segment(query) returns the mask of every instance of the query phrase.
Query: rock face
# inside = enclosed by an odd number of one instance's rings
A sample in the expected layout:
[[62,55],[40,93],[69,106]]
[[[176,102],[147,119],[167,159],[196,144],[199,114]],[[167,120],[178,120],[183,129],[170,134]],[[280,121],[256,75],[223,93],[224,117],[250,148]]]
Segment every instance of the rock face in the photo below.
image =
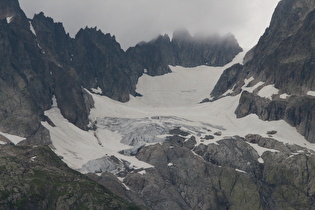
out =
[[314,128],[315,124],[314,119],[315,98],[308,96],[299,96],[291,97],[287,100],[280,99],[276,99],[271,101],[267,99],[261,98],[251,93],[244,91],[241,96],[240,102],[235,112],[238,117],[243,117],[249,114],[256,114],[263,120],[278,120],[283,119],[291,125],[297,128],[298,132],[305,136],[311,143],[315,143]]
[[205,36],[201,34],[196,34],[193,38],[188,31],[183,30],[174,32],[172,40],[172,46],[173,46],[176,58],[176,63],[174,64],[187,67],[193,67],[201,65],[214,66],[223,66],[231,61],[235,56],[237,54],[242,51],[237,42],[235,38],[232,34],[227,34],[224,36],[215,35],[209,36]]
[[34,38],[34,36],[29,29],[29,24],[27,21],[19,22],[14,18],[16,14],[21,15],[19,10],[13,12],[9,10],[13,16],[9,24],[6,19],[0,21],[1,63],[0,72],[1,78],[0,87],[1,85],[0,110],[0,126],[2,131],[29,138],[29,140],[40,139],[43,137],[43,142],[49,142],[49,135],[40,135],[44,132],[49,133],[40,124],[41,118],[44,110],[49,108],[51,103],[52,91],[51,87],[52,81],[50,77],[48,68]]
[[175,31],[171,41],[168,35],[161,35],[154,40],[147,43],[141,43],[132,48],[128,49],[127,53],[131,60],[136,60],[143,66],[139,67],[147,70],[149,75],[160,75],[171,71],[168,65],[177,65],[187,67],[193,67],[202,65],[215,66],[223,66],[231,61],[242,49],[238,44],[236,40],[232,34],[228,34],[222,37],[218,35],[208,36],[197,35],[193,37],[185,30]]
[[[255,85],[259,82],[264,82],[264,86],[268,85],[272,85],[280,91],[269,102],[256,95],[263,86],[258,87],[253,93],[256,96],[250,96],[249,92],[241,94],[240,104],[236,112],[239,118],[252,113],[257,114],[262,120],[274,120],[283,119],[293,126],[297,127],[298,131],[303,135],[311,142],[315,142],[312,116],[314,115],[313,102],[314,98],[306,96],[308,91],[315,91],[315,85],[314,81],[315,75],[313,69],[315,68],[314,63],[315,40],[313,35],[315,31],[315,2],[307,0],[296,1],[292,0],[284,0],[279,3],[276,9],[269,27],[261,38],[256,46],[246,55],[243,66],[238,65],[226,70],[211,94],[215,98],[221,97],[227,90],[232,89],[234,95],[241,93],[244,86],[244,79],[255,78],[247,85],[251,87]],[[288,95],[286,99],[279,96],[284,93]]]
[[[152,209],[279,209],[313,209],[315,184],[314,174],[315,162],[315,152],[299,146],[284,144],[271,138],[264,138],[258,135],[247,135],[244,139],[237,136],[217,141],[217,144],[198,145],[193,141],[193,137],[183,137],[175,135],[168,138],[165,143],[142,147],[135,157],[150,164],[155,167],[142,170],[132,170],[127,173],[120,174],[124,184],[128,186],[128,190],[115,178],[111,177],[105,172],[99,177],[94,179],[105,186],[114,187],[120,195],[133,200]],[[259,148],[265,152],[259,153],[252,147]],[[111,181],[105,182],[106,178]]]
[[0,203],[1,209],[92,209],[140,209],[140,208],[113,194],[105,188],[97,184],[85,176],[68,168],[48,147],[22,147],[7,145],[0,145],[0,173],[2,178],[0,181]]
[[95,29],[81,29],[77,34],[75,38],[75,48],[73,56],[73,63],[83,86],[89,89],[101,87],[103,94],[116,100],[125,102],[129,100],[129,94],[135,95],[135,86],[140,75],[140,72],[135,71],[129,66],[124,52],[114,38],[108,34],[104,35],[102,32]]

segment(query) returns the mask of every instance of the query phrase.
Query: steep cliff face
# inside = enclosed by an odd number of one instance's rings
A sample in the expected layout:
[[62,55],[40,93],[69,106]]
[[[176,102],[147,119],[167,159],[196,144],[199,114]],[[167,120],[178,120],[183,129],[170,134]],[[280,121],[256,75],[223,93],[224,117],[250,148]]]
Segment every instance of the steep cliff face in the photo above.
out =
[[172,45],[174,49],[174,53],[176,57],[176,65],[188,67],[193,67],[201,65],[214,66],[223,66],[231,61],[242,49],[238,44],[235,38],[232,34],[227,34],[223,36],[217,35],[205,36],[201,34],[196,34],[193,38],[188,31],[176,31],[173,35],[172,41]]
[[312,69],[314,69],[314,49],[315,47],[314,42],[315,40],[313,35],[314,31],[314,16],[315,2],[306,0],[300,1],[290,1],[281,1],[276,9],[269,27],[261,38],[254,50],[253,57],[246,65],[246,69],[252,69],[250,75],[260,79],[269,83],[289,94],[305,94],[307,90],[311,90],[314,86],[313,81],[314,76]]
[[[247,86],[252,87],[258,84],[249,103],[249,94],[242,94],[239,107],[236,112],[239,117],[245,116],[251,113],[257,114],[262,120],[271,120],[284,119],[290,124],[297,127],[299,132],[305,136],[310,142],[315,142],[312,125],[312,118],[314,110],[310,107],[303,110],[303,114],[299,110],[301,100],[307,104],[312,104],[313,96],[305,97],[309,92],[314,90],[315,48],[315,40],[313,35],[315,31],[315,2],[307,0],[296,1],[290,0],[284,0],[279,3],[276,9],[269,27],[261,38],[256,46],[246,55],[243,67],[235,66],[226,70],[211,94],[216,99],[230,89],[234,91],[232,95],[241,93],[244,88],[245,83],[245,79],[253,78]],[[279,90],[277,94],[272,94],[272,98],[266,101],[262,104],[259,102],[265,99],[259,99],[259,91],[269,84]],[[289,106],[285,108],[283,104],[287,104]],[[260,86],[257,82],[263,82]]]
[[85,28],[87,29],[81,29],[77,34],[75,38],[75,47],[73,57],[73,65],[78,75],[83,86],[89,89],[94,88],[101,88],[103,94],[113,99],[125,102],[129,100],[129,94],[135,95],[135,87],[139,74],[137,71],[130,67],[127,61],[125,53],[115,39],[109,34],[104,34],[98,30]]
[[55,23],[51,18],[45,17],[43,13],[34,16],[33,20],[30,21],[34,30],[36,40],[48,66],[50,73],[49,77],[52,79],[53,83],[52,82],[53,95],[55,95],[59,107],[62,113],[70,122],[83,129],[87,129],[89,109],[91,108],[89,104],[86,103],[84,96],[85,92],[82,88],[82,84],[73,66],[72,61],[74,46],[74,40],[70,38],[68,34],[67,35],[61,23]]
[[0,69],[1,79],[1,124],[1,131],[7,132],[29,138],[35,141],[41,139],[47,143],[49,141],[48,133],[40,124],[41,118],[43,111],[49,108],[51,103],[52,90],[51,86],[52,82],[49,72],[49,69],[32,33],[29,28],[31,28],[26,18],[22,21],[15,19],[16,15],[23,18],[23,14],[18,8],[14,7],[7,15],[13,15],[12,20],[5,19],[0,21],[1,51],[1,65]]
[[175,56],[171,44],[169,36],[165,35],[165,36],[160,35],[159,37],[147,43],[144,42],[140,43],[134,47],[130,48],[126,51],[130,64],[138,69],[146,70],[147,73],[152,76],[165,74],[171,72],[171,71],[168,65],[174,65],[175,61]]

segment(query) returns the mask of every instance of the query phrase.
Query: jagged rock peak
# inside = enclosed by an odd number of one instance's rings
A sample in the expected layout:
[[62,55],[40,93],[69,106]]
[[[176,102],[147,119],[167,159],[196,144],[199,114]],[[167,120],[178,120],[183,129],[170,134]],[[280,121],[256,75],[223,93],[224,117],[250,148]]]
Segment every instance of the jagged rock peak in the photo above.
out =
[[53,18],[50,17],[45,15],[44,12],[40,12],[40,13],[34,15],[33,20],[35,19],[39,19],[43,21],[43,20],[50,24],[56,24],[62,26],[64,29],[63,23],[61,22],[55,22]]
[[97,29],[97,27],[92,27],[86,26],[83,30],[83,28],[80,29],[76,35],[83,33],[94,33],[100,36],[106,35],[104,36],[111,37],[112,39],[116,39],[115,38],[114,34],[113,36],[109,33],[103,33],[101,29]]
[[159,75],[170,72],[168,65],[178,65],[186,67],[193,67],[202,65],[215,66],[223,66],[231,61],[242,49],[233,35],[229,34],[222,36],[218,34],[208,35],[203,35],[199,34],[192,36],[187,29],[181,29],[175,31],[173,34],[172,39],[167,35],[161,35],[149,42],[142,42],[135,46],[128,49],[127,54],[134,60],[139,60],[142,64],[142,68],[147,70],[148,74],[152,76]]
[[171,41],[169,35],[167,34],[164,35],[160,34],[159,36],[154,39],[150,41],[150,43],[159,42],[170,42]]

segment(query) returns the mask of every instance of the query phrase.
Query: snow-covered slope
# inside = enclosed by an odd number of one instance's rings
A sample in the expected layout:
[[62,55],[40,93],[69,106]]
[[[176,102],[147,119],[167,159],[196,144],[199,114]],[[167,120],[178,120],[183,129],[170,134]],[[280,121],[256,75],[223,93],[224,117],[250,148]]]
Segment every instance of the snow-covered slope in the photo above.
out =
[[[276,121],[268,122],[259,120],[256,115],[251,115],[241,119],[237,119],[234,113],[238,104],[240,95],[232,97],[228,96],[216,101],[207,103],[199,103],[202,99],[207,98],[223,71],[234,63],[241,62],[244,55],[244,52],[236,57],[232,63],[224,67],[207,67],[203,66],[194,68],[171,67],[173,72],[162,76],[154,77],[143,75],[139,80],[136,91],[143,95],[142,97],[132,97],[128,103],[121,103],[104,96],[92,94],[96,107],[90,111],[91,126],[97,127],[95,131],[82,131],[65,120],[56,106],[44,113],[52,120],[56,127],[43,123],[50,131],[55,152],[62,157],[69,166],[82,172],[95,172],[110,171],[114,173],[125,167],[145,168],[151,166],[138,160],[133,156],[128,156],[143,145],[159,143],[164,140],[171,130],[178,127],[196,137],[198,143],[209,144],[228,136],[254,134],[259,134],[264,137],[268,137],[267,132],[273,130],[278,132],[272,136],[276,139],[284,142],[306,146],[311,149],[315,149],[315,145],[310,144],[295,129],[283,121]],[[205,141],[205,135],[211,135],[215,139]],[[254,149],[259,150],[258,145]]]
[[151,76],[144,74],[139,80],[137,87],[137,92],[141,93],[144,97],[138,98],[141,102],[150,106],[159,107],[180,107],[194,105],[209,97],[209,93],[211,92],[219,78],[225,69],[236,63],[241,63],[245,53],[244,51],[236,56],[232,62],[222,67],[217,67],[201,66],[194,68],[187,68],[179,66],[171,66],[172,73],[160,76],[151,77]]

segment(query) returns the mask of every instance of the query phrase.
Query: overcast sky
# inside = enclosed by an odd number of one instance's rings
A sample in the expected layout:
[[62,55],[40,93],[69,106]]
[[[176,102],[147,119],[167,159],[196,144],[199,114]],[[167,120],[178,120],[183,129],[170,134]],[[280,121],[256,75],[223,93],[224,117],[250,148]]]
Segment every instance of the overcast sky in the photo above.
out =
[[73,37],[79,29],[86,26],[99,28],[105,33],[110,33],[116,36],[117,41],[121,44],[124,49],[134,45],[141,41],[148,41],[160,34],[172,34],[173,31],[180,28],[187,28],[193,34],[197,32],[211,33],[216,32],[223,34],[229,32],[234,34],[243,48],[250,48],[255,45],[269,23],[273,12],[279,0],[88,0],[20,0],[21,7],[25,12],[28,17],[32,18],[34,14],[43,11],[46,16],[50,16],[57,22],[63,22],[65,29]]

